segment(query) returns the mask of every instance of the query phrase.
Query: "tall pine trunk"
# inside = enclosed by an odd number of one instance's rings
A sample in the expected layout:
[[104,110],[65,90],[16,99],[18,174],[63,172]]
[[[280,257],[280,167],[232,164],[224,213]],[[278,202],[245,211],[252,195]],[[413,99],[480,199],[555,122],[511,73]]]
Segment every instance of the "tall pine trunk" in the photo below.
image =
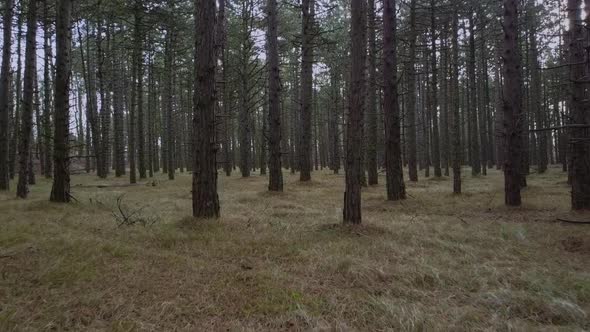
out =
[[302,0],[302,43],[301,50],[302,54],[301,59],[301,88],[300,133],[300,141],[298,149],[299,157],[300,181],[311,181],[311,155],[312,151],[311,140],[312,105],[313,89],[313,74],[312,70],[313,64],[313,44],[314,8],[315,4],[314,0]]
[[278,34],[277,29],[278,25],[277,12],[277,0],[268,0],[267,4],[268,18],[267,47],[269,72],[268,83],[268,113],[269,133],[268,137],[269,151],[269,159],[268,163],[269,169],[269,184],[268,189],[271,191],[283,191],[283,182],[281,160],[281,116],[280,101],[281,97],[278,44]]
[[383,99],[384,97],[383,105],[385,128],[385,160],[386,178],[387,200],[400,200],[406,198],[405,186],[403,176],[401,145],[400,112],[398,98],[397,74],[396,21],[396,0],[384,0],[383,11],[383,74],[384,82]]
[[406,118],[405,127],[407,128],[406,133],[406,142],[408,150],[407,153],[409,177],[410,181],[418,181],[417,156],[417,138],[416,107],[416,74],[415,63],[417,38],[416,25],[416,0],[410,0],[409,47],[406,73],[407,77],[407,86],[408,92],[407,101]]
[[455,8],[452,21],[452,41],[451,78],[449,95],[452,100],[451,105],[452,110],[449,115],[451,131],[451,160],[453,172],[453,193],[458,194],[462,193],[461,170],[462,154],[461,139],[460,113],[459,110],[460,106],[459,85],[459,56],[458,33],[458,9]]
[[17,148],[19,140],[20,120],[22,93],[22,63],[21,59],[23,24],[23,17],[22,8],[25,6],[21,6],[21,11],[18,15],[17,24],[17,65],[15,87],[15,111],[12,123],[11,135],[9,145],[8,159],[9,165],[9,178],[13,179],[15,175],[17,154]]
[[361,209],[361,186],[359,174],[363,171],[361,160],[362,140],[363,116],[365,97],[362,93],[357,93],[364,90],[363,88],[365,77],[366,47],[366,0],[351,0],[351,69],[351,87],[349,91],[349,109],[347,126],[346,155],[346,168],[344,202],[343,218],[344,224],[360,224],[362,220]]
[[71,62],[71,24],[72,0],[58,0],[56,11],[56,66],[55,95],[54,99],[55,103],[54,158],[54,177],[50,200],[54,202],[70,202],[69,147],[69,109]]
[[368,0],[368,21],[367,25],[368,31],[368,47],[369,51],[368,66],[368,72],[369,76],[368,80],[367,103],[367,142],[366,157],[368,177],[368,185],[378,185],[377,143],[378,139],[377,116],[377,78],[376,63],[377,57],[376,34],[376,15],[375,0]]
[[436,54],[437,56],[436,39],[436,29],[435,6],[435,0],[430,0],[431,12],[431,68],[432,74],[431,97],[432,134],[432,162],[434,169],[434,173],[435,177],[442,177],[440,158],[440,141],[439,134],[438,111],[438,72]]
[[503,169],[504,167],[505,191],[505,204],[511,206],[517,206],[521,205],[521,178],[522,130],[522,114],[520,58],[518,50],[518,4],[517,0],[504,0],[504,15],[503,20],[504,34],[503,57],[503,73],[504,77],[503,96],[503,106],[504,138],[505,147]]
[[196,35],[195,42],[195,74],[193,124],[194,152],[193,157],[193,177],[192,190],[193,216],[199,218],[217,218],[220,214],[219,200],[217,190],[217,179],[215,129],[215,51],[215,36],[214,29],[216,0],[195,0],[195,31]]
[[10,90],[11,44],[12,46],[12,30],[13,4],[13,0],[6,0],[4,4],[3,23],[3,38],[2,61],[0,72],[0,190],[9,190],[9,166],[8,162],[9,148],[9,123],[10,103],[9,99],[11,99]]
[[32,137],[32,121],[34,102],[34,92],[36,65],[36,43],[37,21],[37,0],[30,0],[28,3],[26,43],[25,56],[25,68],[22,107],[20,137],[18,154],[19,160],[19,176],[17,188],[17,196],[25,199],[28,195],[28,173],[30,169],[30,153]]
[[42,133],[43,131],[44,153],[43,157],[44,159],[43,165],[44,167],[43,172],[46,177],[51,177],[52,168],[51,141],[51,95],[51,82],[52,78],[51,69],[52,66],[51,61],[51,30],[50,32],[51,22],[49,16],[49,6],[48,1],[44,1],[43,7],[44,23],[44,66],[43,87],[44,91],[43,96],[44,100],[43,115],[43,126]]
[[568,16],[570,24],[570,35],[569,42],[570,54],[571,96],[570,105],[573,124],[570,130],[571,135],[570,139],[571,163],[571,176],[572,192],[571,196],[572,208],[575,210],[586,210],[590,209],[590,146],[589,142],[590,120],[590,113],[587,108],[587,102],[585,93],[584,82],[588,74],[587,62],[589,59],[584,56],[586,47],[583,43],[586,38],[583,31],[590,26],[590,17],[586,18],[587,27],[583,26],[581,21],[580,4],[580,0],[568,0]]
[[467,66],[469,86],[469,94],[468,98],[469,104],[469,111],[468,122],[469,120],[470,161],[472,168],[472,175],[476,176],[481,174],[481,166],[479,137],[478,118],[477,93],[475,49],[475,30],[474,26],[475,22],[474,15],[473,12],[469,18],[469,58]]

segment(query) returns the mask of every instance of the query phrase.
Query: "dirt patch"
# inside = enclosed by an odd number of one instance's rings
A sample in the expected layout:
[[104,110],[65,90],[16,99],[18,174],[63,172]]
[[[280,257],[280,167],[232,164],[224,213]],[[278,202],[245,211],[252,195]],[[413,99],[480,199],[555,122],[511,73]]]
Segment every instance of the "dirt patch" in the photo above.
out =
[[564,250],[568,252],[586,254],[590,255],[590,241],[586,240],[582,237],[578,236],[570,236],[560,242]]

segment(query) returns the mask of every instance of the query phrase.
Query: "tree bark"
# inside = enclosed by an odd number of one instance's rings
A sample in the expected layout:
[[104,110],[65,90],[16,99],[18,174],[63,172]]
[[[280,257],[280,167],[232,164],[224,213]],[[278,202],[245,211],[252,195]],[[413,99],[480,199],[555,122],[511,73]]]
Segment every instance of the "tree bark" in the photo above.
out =
[[369,75],[367,97],[367,144],[366,155],[368,178],[368,185],[378,185],[377,143],[377,137],[378,133],[377,122],[377,78],[376,63],[377,57],[376,34],[376,15],[375,0],[368,0],[368,24],[367,22],[368,32],[369,53],[368,60],[368,73]]
[[405,127],[407,128],[406,135],[406,143],[408,147],[407,155],[408,163],[409,179],[414,182],[418,181],[417,156],[417,136],[416,132],[417,128],[416,117],[416,74],[415,63],[417,38],[416,27],[416,0],[411,0],[410,5],[409,30],[409,46],[407,68],[407,81],[408,95]]
[[383,99],[384,97],[383,105],[385,128],[385,159],[386,179],[387,199],[392,201],[404,199],[406,198],[405,186],[403,176],[401,145],[400,114],[398,99],[397,75],[396,20],[396,0],[384,0],[383,9],[383,74],[384,82]]
[[347,126],[346,166],[343,220],[345,224],[359,224],[362,222],[361,208],[361,186],[359,174],[363,171],[361,161],[362,140],[363,116],[365,96],[362,94],[365,77],[366,49],[366,0],[351,0],[351,87],[349,91],[349,110]]
[[139,23],[137,20],[135,28],[136,29],[135,44],[135,50],[137,58],[137,64],[136,89],[137,103],[136,101],[137,109],[137,136],[138,170],[140,179],[147,179],[146,169],[146,165],[145,142],[146,142],[144,117],[143,100],[144,93],[143,86],[144,67],[143,44],[144,36],[141,17],[143,14],[143,7],[137,14],[140,18]]
[[[580,15],[580,0],[568,0],[568,16],[570,24],[569,30],[570,34],[569,47],[570,63],[575,64],[585,63],[582,65],[570,65],[571,85],[571,99],[570,103],[572,120],[574,124],[581,125],[590,125],[590,113],[587,108],[587,97],[583,83],[579,82],[586,78],[589,73],[587,65],[589,59],[583,55],[588,46],[582,43],[588,38],[584,35],[584,30],[590,26],[590,17],[586,17],[586,27],[582,26]],[[571,172],[572,195],[571,193],[572,210],[590,210],[590,128],[587,127],[582,129],[574,129],[570,130]],[[590,1],[585,1],[586,6],[590,5]]]
[[314,12],[315,0],[302,0],[302,45],[301,50],[302,54],[301,59],[301,83],[300,142],[298,147],[299,157],[300,181],[305,182],[311,180],[311,155],[312,151],[311,140],[312,105],[313,89],[313,74],[312,70],[313,62],[313,48]]
[[334,65],[330,70],[330,83],[331,93],[330,100],[329,131],[330,149],[331,157],[330,162],[331,166],[330,167],[335,174],[338,174],[341,166],[341,156],[340,151],[341,147],[339,122],[340,118],[340,105],[341,101],[339,73]]
[[44,154],[43,173],[48,179],[52,174],[51,135],[49,134],[51,131],[51,82],[52,78],[51,67],[52,67],[51,60],[51,56],[52,52],[51,47],[51,34],[50,30],[51,22],[49,16],[49,7],[48,2],[50,1],[45,0],[43,5],[44,13],[44,70],[43,85],[44,91],[43,96],[44,100],[43,117],[43,130]]
[[167,167],[168,179],[172,181],[175,177],[176,163],[177,156],[175,152],[176,142],[174,133],[175,133],[173,98],[174,93],[173,89],[174,79],[174,57],[176,38],[176,30],[170,25],[168,32],[167,30],[165,56],[165,76],[164,97],[163,95],[166,123],[166,134]]
[[[113,139],[115,164],[115,177],[121,177],[126,173],[125,154],[125,139],[124,108],[125,110],[124,102],[124,88],[122,70],[123,72],[123,65],[118,61],[114,61],[114,67],[113,78],[115,82],[113,94],[113,123],[114,135]],[[121,56],[118,48],[113,48],[113,54],[116,60]]]
[[[536,18],[531,15],[529,22],[530,25],[529,30],[530,50],[531,78],[530,86],[532,96],[531,100],[533,108],[531,112],[535,115],[536,121],[536,129],[546,127],[546,124],[544,112],[545,111],[542,107],[542,86],[540,70],[540,65],[538,57],[536,25]],[[541,174],[546,172],[548,164],[547,151],[547,131],[540,131],[536,133],[537,141],[538,139],[537,160],[537,172]]]
[[215,0],[195,0],[195,31],[196,35],[195,42],[195,74],[193,128],[194,141],[192,198],[193,204],[193,216],[197,218],[218,218],[220,214],[220,208],[217,190],[217,179],[215,129],[215,43]]
[[478,118],[476,71],[475,48],[475,21],[473,12],[469,18],[469,59],[467,67],[469,84],[469,95],[468,99],[469,103],[469,117],[468,117],[470,132],[469,132],[470,161],[472,168],[472,176],[477,176],[481,174],[481,166],[479,137]]
[[56,59],[55,102],[54,159],[54,177],[50,200],[54,202],[61,202],[65,203],[70,201],[69,147],[69,109],[71,62],[71,24],[72,0],[58,0],[56,11]]
[[21,11],[18,15],[17,24],[17,65],[15,86],[14,89],[16,93],[15,111],[12,123],[11,137],[10,139],[8,156],[9,168],[9,178],[13,179],[15,175],[17,152],[17,148],[19,141],[20,120],[22,93],[21,74],[22,76],[22,63],[21,59],[23,24],[23,20],[22,5],[21,7]]
[[23,91],[20,137],[19,150],[18,149],[19,159],[19,176],[17,188],[17,197],[22,198],[27,198],[28,194],[28,179],[29,163],[32,135],[32,119],[34,103],[33,104],[34,92],[34,86],[36,67],[36,43],[37,21],[37,0],[30,0],[28,3],[26,43],[25,56],[25,69]]
[[269,160],[268,164],[269,168],[269,191],[283,191],[283,181],[281,161],[281,117],[280,100],[281,96],[279,64],[278,43],[278,35],[277,0],[268,0],[267,4],[268,18],[267,47],[269,72],[268,83],[268,113],[269,133],[268,137],[269,149]]
[[0,72],[0,190],[4,191],[9,190],[9,166],[8,162],[9,148],[9,125],[10,103],[9,99],[11,99],[10,90],[11,44],[12,46],[12,21],[14,5],[13,0],[4,0],[3,27],[3,38],[2,61]]
[[452,109],[449,117],[451,126],[451,148],[453,176],[453,194],[460,194],[462,190],[461,175],[462,147],[461,149],[461,132],[459,108],[460,107],[459,84],[459,60],[458,29],[458,10],[456,7],[455,9],[452,22],[452,61],[450,90],[449,95],[452,100],[451,107]]
[[438,111],[438,72],[436,54],[437,56],[436,39],[437,41],[436,31],[435,0],[430,0],[431,12],[431,69],[432,73],[431,96],[432,135],[432,162],[434,169],[434,173],[435,177],[441,177],[442,175],[440,159],[440,141],[439,134]]
[[521,168],[522,140],[521,124],[522,118],[521,81],[520,58],[518,50],[518,5],[517,0],[504,0],[504,9],[503,26],[504,30],[503,65],[504,82],[503,91],[503,115],[505,143],[504,164],[505,196],[505,204],[511,206],[517,206],[521,205],[521,197],[520,193],[521,187],[521,176],[520,172]]

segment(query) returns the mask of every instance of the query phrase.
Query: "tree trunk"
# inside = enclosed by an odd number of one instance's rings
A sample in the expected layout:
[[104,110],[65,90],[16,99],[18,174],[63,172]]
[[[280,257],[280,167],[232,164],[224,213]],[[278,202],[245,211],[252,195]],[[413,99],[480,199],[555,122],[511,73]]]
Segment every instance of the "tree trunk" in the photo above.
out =
[[315,0],[302,0],[302,45],[301,50],[302,54],[301,59],[301,85],[300,142],[298,149],[299,153],[300,175],[300,181],[311,181],[311,155],[312,151],[311,140],[312,105],[313,89],[313,50],[314,12]]
[[[125,156],[125,136],[124,111],[125,107],[124,103],[124,88],[122,70],[123,72],[123,65],[118,61],[114,61],[114,67],[113,78],[115,82],[113,94],[113,118],[114,140],[113,140],[115,159],[115,176],[120,177],[124,175],[126,171]],[[115,59],[118,59],[121,55],[118,48],[115,48],[113,52]]]
[[520,171],[521,167],[522,142],[521,123],[522,119],[521,100],[521,82],[520,59],[518,49],[518,5],[517,0],[504,0],[504,15],[503,19],[504,35],[503,66],[504,81],[503,92],[503,115],[505,143],[504,162],[505,194],[505,204],[511,206],[517,206],[521,205],[521,197],[520,193],[521,187]]
[[[90,124],[92,142],[92,151],[94,156],[94,160],[96,165],[97,174],[100,178],[104,177],[101,166],[103,163],[100,137],[101,139],[100,123],[98,117],[98,104],[96,96],[96,80],[95,82],[96,75],[95,64],[90,52],[90,23],[87,19],[85,23],[86,27],[86,51],[88,72],[87,73],[87,94],[88,120]],[[84,49],[80,46],[81,55]]]
[[361,186],[359,174],[363,171],[361,162],[362,136],[364,101],[365,96],[361,93],[356,93],[362,91],[365,83],[366,41],[366,0],[351,0],[351,7],[351,88],[349,91],[349,110],[347,126],[346,167],[343,220],[345,224],[360,224],[362,220],[361,211]]
[[44,1],[43,7],[44,11],[44,70],[43,85],[44,91],[43,96],[44,100],[43,117],[43,127],[42,132],[44,133],[43,137],[44,147],[44,165],[43,173],[47,178],[51,177],[52,173],[51,136],[50,134],[51,130],[51,84],[52,77],[51,70],[52,65],[51,62],[51,31],[50,33],[51,22],[49,16],[49,10],[48,1]]
[[268,30],[267,34],[268,42],[267,55],[269,71],[268,86],[268,113],[269,133],[268,137],[269,149],[269,160],[268,164],[269,168],[269,191],[283,191],[283,182],[281,160],[281,116],[280,103],[281,97],[278,44],[278,35],[277,0],[268,0],[267,6],[268,16]]
[[469,119],[468,117],[470,132],[469,131],[470,149],[470,161],[472,168],[472,176],[477,176],[481,174],[481,166],[479,136],[478,117],[476,71],[475,48],[475,29],[474,27],[475,21],[473,12],[469,18],[469,59],[467,67],[469,86]]
[[400,112],[398,100],[397,76],[396,19],[396,0],[384,0],[383,11],[383,72],[384,84],[383,97],[384,99],[383,106],[385,126],[385,159],[386,179],[387,199],[395,201],[406,198],[405,186],[403,176],[400,129]]
[[266,175],[267,167],[267,147],[268,127],[267,129],[268,123],[268,104],[264,100],[264,99],[268,99],[268,92],[265,92],[263,98],[262,112],[262,116],[260,120],[261,124],[260,134],[258,136],[260,141],[259,144],[259,157],[260,171],[260,175]]
[[431,10],[431,69],[432,73],[431,96],[431,106],[432,128],[432,162],[434,169],[434,173],[435,177],[441,177],[442,175],[440,159],[440,143],[439,134],[438,111],[438,72],[436,54],[437,56],[436,41],[436,29],[435,6],[435,0],[430,0]]
[[154,163],[155,153],[157,153],[156,145],[154,140],[155,124],[154,117],[155,119],[156,99],[154,81],[153,47],[153,43],[150,36],[149,47],[150,53],[148,63],[148,92],[147,97],[148,101],[147,106],[147,151],[148,155],[147,162],[148,173],[150,178],[153,178],[154,174]]
[[220,214],[219,200],[217,190],[216,144],[215,139],[215,71],[215,35],[214,31],[215,21],[215,0],[195,0],[195,14],[196,38],[195,47],[195,74],[193,128],[194,141],[192,198],[193,204],[193,216],[197,218],[218,218]]
[[0,70],[0,190],[4,191],[9,190],[9,166],[8,162],[9,146],[9,123],[10,103],[9,99],[11,99],[10,90],[11,44],[12,46],[12,29],[13,5],[13,0],[5,0],[3,18],[3,38],[2,61],[2,66]]
[[[570,103],[572,120],[574,125],[586,125],[586,128],[577,128],[570,130],[571,135],[570,139],[572,187],[572,193],[571,198],[573,210],[586,210],[590,209],[590,131],[590,113],[587,109],[587,103],[583,81],[589,73],[587,66],[588,58],[584,57],[584,53],[587,46],[582,43],[586,38],[584,35],[584,29],[590,26],[590,17],[586,17],[586,27],[582,26],[580,15],[580,0],[568,0],[568,16],[570,24],[570,43],[569,47],[570,63],[576,65],[570,65],[570,72],[572,85],[571,90],[571,99]],[[589,5],[588,1],[584,1],[587,7]]]
[[407,73],[407,81],[408,95],[406,115],[407,119],[405,125],[407,129],[406,134],[406,143],[408,147],[408,163],[409,179],[414,182],[418,181],[417,156],[417,136],[416,132],[417,128],[416,117],[416,73],[415,64],[417,36],[416,29],[416,0],[411,0],[410,5],[409,30],[409,48],[406,75]]
[[460,194],[462,190],[461,175],[462,147],[461,149],[461,132],[459,108],[460,104],[459,87],[459,56],[458,33],[458,15],[457,8],[455,8],[452,23],[452,61],[450,90],[449,95],[452,100],[451,106],[452,110],[449,117],[451,126],[451,152],[453,175],[453,193]]
[[227,176],[231,176],[232,168],[231,162],[230,125],[230,114],[231,108],[229,105],[229,95],[226,89],[227,82],[226,59],[226,29],[225,0],[219,0],[219,6],[217,16],[216,39],[216,57],[219,62],[218,74],[219,76],[219,82],[217,83],[219,95],[221,97],[217,104],[218,110],[222,117],[222,126],[221,130],[222,136],[222,149],[224,159],[223,168]]
[[9,146],[9,175],[10,179],[13,179],[15,175],[17,152],[17,148],[19,141],[20,119],[22,95],[22,86],[21,82],[22,68],[21,54],[22,46],[23,20],[24,15],[21,8],[21,13],[19,13],[17,23],[18,28],[17,33],[17,60],[16,85],[14,89],[16,93],[15,112],[12,124],[11,136]]
[[[530,17],[529,25],[531,25],[529,29],[530,51],[531,77],[531,82],[530,82],[532,98],[531,97],[532,107],[532,112],[536,118],[536,129],[544,128],[546,124],[544,120],[544,110],[542,107],[542,92],[540,66],[538,55],[536,36],[536,22],[534,17]],[[546,172],[548,164],[547,151],[547,131],[540,131],[536,133],[538,141],[537,158],[537,172],[541,174]]]
[[[144,93],[143,88],[143,84],[144,68],[143,63],[144,59],[143,52],[143,41],[142,20],[140,20],[136,25],[135,49],[137,60],[136,90],[137,98],[137,136],[138,170],[140,179],[147,179],[146,168],[145,143],[146,139],[145,134],[145,129],[143,103],[143,97]],[[142,11],[137,13],[139,16],[143,15]]]
[[446,23],[443,28],[445,34],[442,40],[443,49],[441,50],[442,54],[441,68],[443,69],[443,78],[441,86],[442,93],[441,95],[443,102],[441,102],[441,119],[440,124],[442,128],[441,147],[442,166],[444,167],[444,176],[450,176],[450,162],[451,158],[450,153],[449,116],[450,108],[449,106],[452,98],[449,94],[450,74],[448,43],[448,39],[446,34],[449,28]]
[[167,42],[165,60],[165,76],[164,99],[165,103],[164,107],[165,111],[166,123],[167,167],[168,179],[172,181],[175,177],[175,173],[177,165],[176,142],[175,136],[174,109],[173,105],[174,91],[174,55],[174,49],[176,41],[176,33],[173,27],[170,27],[170,29],[167,33]]
[[367,142],[366,155],[368,178],[368,185],[378,185],[377,147],[377,137],[378,133],[377,122],[377,78],[376,63],[377,57],[376,34],[376,15],[375,0],[368,0],[368,41],[369,45],[368,71],[369,77],[368,81],[367,102]]
[[32,119],[34,103],[33,104],[34,92],[34,86],[36,67],[36,43],[37,21],[37,0],[30,0],[28,4],[26,44],[25,57],[25,68],[22,107],[20,137],[20,141],[18,153],[19,155],[19,176],[17,188],[17,197],[23,198],[27,198],[28,194],[28,179],[29,163],[32,135]]
[[[109,171],[109,153],[110,149],[109,145],[110,117],[110,99],[108,91],[106,90],[105,67],[105,62],[107,61],[107,57],[103,48],[103,36],[104,28],[102,14],[99,14],[97,19],[96,42],[96,51],[97,71],[98,89],[100,100],[99,121],[100,119],[100,129],[99,133],[100,137],[100,148],[98,153],[100,156],[99,160],[102,161],[97,166],[97,172],[100,178],[107,178]],[[98,13],[101,13],[101,1],[98,1],[97,8]]]
[[56,11],[56,61],[55,100],[54,160],[54,177],[50,200],[54,202],[70,202],[69,148],[69,108],[71,61],[71,21],[72,4],[71,0],[58,0]]
[[300,132],[301,128],[299,120],[300,107],[299,103],[301,90],[300,87],[299,66],[297,57],[293,56],[291,60],[294,66],[291,93],[292,91],[291,101],[290,120],[292,131],[291,130],[290,148],[289,157],[290,155],[291,174],[294,174],[300,167],[299,156]]
[[329,127],[330,153],[331,153],[330,166],[334,174],[338,174],[341,166],[340,153],[340,128],[339,124],[340,114],[340,102],[341,102],[339,73],[338,73],[335,64],[330,70],[330,86],[331,90],[330,103]]

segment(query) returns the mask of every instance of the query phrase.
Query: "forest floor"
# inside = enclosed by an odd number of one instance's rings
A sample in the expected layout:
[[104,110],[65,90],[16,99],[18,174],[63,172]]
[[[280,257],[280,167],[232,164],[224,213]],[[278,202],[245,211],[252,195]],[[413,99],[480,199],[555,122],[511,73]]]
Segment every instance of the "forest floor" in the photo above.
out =
[[[286,173],[285,194],[268,194],[266,178],[257,175],[247,178],[219,176],[222,217],[219,221],[193,222],[191,218],[190,174],[179,174],[173,182],[162,176],[135,186],[125,186],[127,178],[100,180],[92,175],[73,175],[71,186],[78,202],[65,206],[48,202],[50,181],[39,178],[28,200],[16,200],[13,193],[0,195],[0,331],[64,330],[152,331],[177,330],[465,330],[590,330],[590,226],[556,222],[556,218],[590,220],[590,214],[575,214],[569,211],[569,191],[563,172],[553,167],[547,174],[530,176],[522,208],[504,208],[502,174],[494,170],[487,176],[472,178],[465,168],[464,195],[452,196],[450,179],[422,179],[417,183],[407,183],[409,198],[402,202],[386,202],[383,184],[363,190],[363,225],[357,228],[340,226],[344,176],[315,171],[312,183],[300,184],[297,177]],[[116,217],[118,196],[126,213],[142,208],[135,216],[152,225],[119,226]]]

